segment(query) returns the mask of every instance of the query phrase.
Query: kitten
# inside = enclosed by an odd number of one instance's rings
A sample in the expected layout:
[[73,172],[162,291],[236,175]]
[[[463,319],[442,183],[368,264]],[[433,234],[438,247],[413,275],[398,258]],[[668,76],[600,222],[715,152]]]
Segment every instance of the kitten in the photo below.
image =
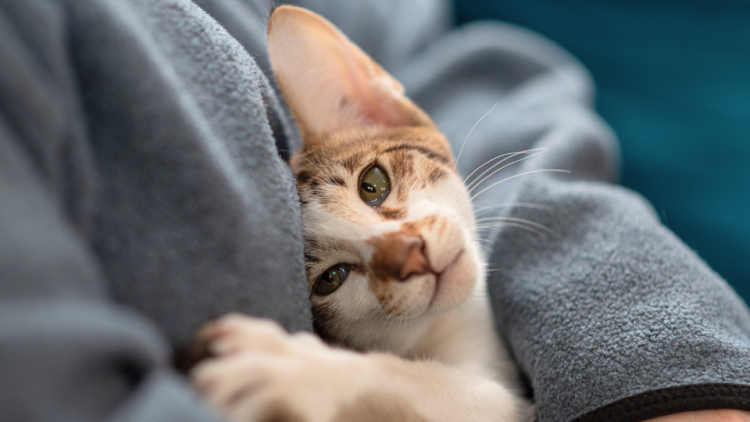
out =
[[198,386],[210,400],[238,420],[363,421],[515,421],[532,419],[532,407],[515,392],[520,390],[517,371],[494,330],[484,284],[485,266],[477,241],[476,227],[469,195],[457,173],[449,144],[428,116],[403,95],[402,86],[326,20],[305,9],[283,5],[274,10],[268,22],[268,48],[275,75],[303,135],[303,149],[291,159],[301,202],[308,281],[316,332],[329,343],[369,353],[363,354],[329,347],[310,334],[289,335],[272,322],[234,315],[209,325],[200,335],[220,358],[202,364],[193,374]]

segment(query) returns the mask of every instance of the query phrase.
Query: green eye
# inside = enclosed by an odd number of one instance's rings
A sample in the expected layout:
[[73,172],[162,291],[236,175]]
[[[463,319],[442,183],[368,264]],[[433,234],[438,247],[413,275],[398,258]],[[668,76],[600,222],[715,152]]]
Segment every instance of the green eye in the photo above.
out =
[[331,293],[338,289],[348,276],[350,271],[351,266],[348,264],[341,263],[333,266],[324,271],[314,286],[314,293],[321,295],[326,295]]
[[386,198],[390,191],[390,183],[384,171],[376,165],[365,172],[362,177],[361,180],[359,193],[364,202],[371,206],[379,206]]

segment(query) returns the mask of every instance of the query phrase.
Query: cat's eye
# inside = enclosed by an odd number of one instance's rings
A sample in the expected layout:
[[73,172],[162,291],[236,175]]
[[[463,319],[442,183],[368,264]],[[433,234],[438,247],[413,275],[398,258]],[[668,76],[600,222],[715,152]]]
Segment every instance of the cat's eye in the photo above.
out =
[[374,166],[369,169],[363,174],[361,179],[359,193],[364,202],[371,206],[378,206],[386,199],[390,191],[390,184],[388,178],[383,170],[379,166]]
[[338,289],[348,276],[351,268],[350,264],[340,263],[325,270],[316,283],[314,287],[314,293],[321,295],[326,295],[331,293]]

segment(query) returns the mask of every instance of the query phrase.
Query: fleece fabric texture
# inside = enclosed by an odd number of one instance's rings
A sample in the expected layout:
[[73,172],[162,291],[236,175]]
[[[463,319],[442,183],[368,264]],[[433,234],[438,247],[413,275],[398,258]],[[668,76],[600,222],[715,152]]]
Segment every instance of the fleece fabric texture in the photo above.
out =
[[[187,343],[199,324],[231,311],[273,318],[292,331],[311,328],[304,273],[299,212],[293,181],[282,158],[299,145],[297,130],[270,78],[263,37],[267,5],[259,0],[0,0],[0,414],[5,421],[221,421],[169,366],[170,351]],[[650,206],[635,194],[613,184],[619,171],[617,138],[590,108],[594,89],[586,71],[560,48],[525,30],[498,23],[480,23],[449,31],[450,4],[437,0],[310,0],[299,3],[328,17],[403,83],[409,95],[431,115],[454,143],[461,172],[477,182],[477,210],[489,261],[489,288],[498,326],[531,386],[541,421],[630,420],[687,410],[717,407],[750,409],[750,313],[726,283],[660,223]],[[495,168],[514,163],[494,174],[472,171],[494,156],[526,150]]]

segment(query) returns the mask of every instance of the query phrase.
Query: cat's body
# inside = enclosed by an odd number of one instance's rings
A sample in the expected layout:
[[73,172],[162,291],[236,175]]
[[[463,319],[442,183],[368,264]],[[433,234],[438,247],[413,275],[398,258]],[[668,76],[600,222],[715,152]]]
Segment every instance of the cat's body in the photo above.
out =
[[333,349],[306,335],[289,336],[268,323],[241,317],[228,317],[210,326],[203,334],[221,358],[198,369],[196,379],[213,401],[241,420],[256,417],[266,420],[344,421],[349,420],[514,421],[530,419],[530,407],[518,394],[518,373],[494,330],[484,283],[484,265],[476,237],[476,229],[469,195],[457,173],[448,142],[430,119],[404,96],[400,85],[329,23],[305,9],[283,6],[275,10],[269,21],[269,52],[276,77],[301,129],[304,147],[291,161],[301,199],[307,269],[315,330],[330,343],[369,353],[363,354]]

